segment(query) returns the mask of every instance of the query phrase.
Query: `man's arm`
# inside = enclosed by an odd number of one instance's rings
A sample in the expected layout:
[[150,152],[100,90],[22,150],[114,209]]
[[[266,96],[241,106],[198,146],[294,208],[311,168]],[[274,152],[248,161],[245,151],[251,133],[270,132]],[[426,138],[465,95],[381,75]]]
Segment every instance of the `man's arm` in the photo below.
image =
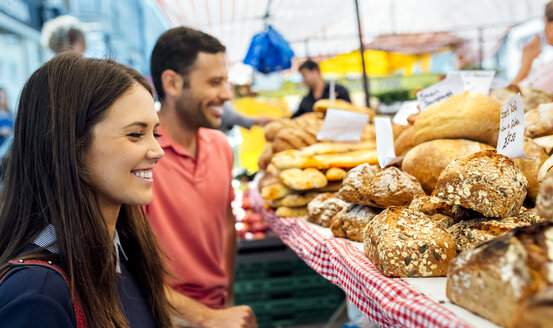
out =
[[226,305],[231,307],[233,304],[233,288],[235,272],[235,268],[237,251],[236,230],[235,228],[236,220],[232,210],[231,206],[228,206],[227,213],[227,241],[228,243],[227,248],[226,261],[229,279],[229,287]]
[[170,287],[166,286],[166,294],[169,301],[176,311],[175,315],[183,321],[180,325],[177,321],[177,327],[181,326],[188,327],[213,328],[227,327],[230,328],[253,328],[257,327],[255,316],[252,310],[247,306],[237,306],[218,310],[212,309],[176,291]]

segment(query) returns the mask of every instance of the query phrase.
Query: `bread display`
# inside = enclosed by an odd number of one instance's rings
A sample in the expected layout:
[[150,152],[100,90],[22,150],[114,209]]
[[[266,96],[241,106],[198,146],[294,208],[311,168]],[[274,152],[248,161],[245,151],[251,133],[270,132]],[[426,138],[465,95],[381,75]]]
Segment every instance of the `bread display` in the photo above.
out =
[[292,168],[308,168],[327,169],[332,167],[349,168],[365,163],[369,163],[374,164],[378,163],[377,153],[375,148],[370,149],[365,149],[342,153],[327,154],[308,156],[310,155],[302,155],[295,152],[284,152],[274,155],[271,163],[274,163],[275,167],[281,170]]
[[366,225],[382,210],[372,207],[363,205],[349,204],[336,214],[332,220],[330,226],[332,232],[335,237],[345,238],[359,242],[363,242],[363,232]]
[[532,138],[536,138],[553,134],[553,103],[549,103],[547,104],[541,104],[536,108],[526,112],[524,117],[525,127],[525,136]]
[[448,273],[446,289],[447,297],[453,302],[502,326],[509,327],[550,327],[553,317],[551,313],[551,306],[553,299],[551,292],[553,281],[553,222],[544,222],[537,224],[515,229],[503,235],[462,253],[450,263]]
[[466,92],[453,96],[440,103],[432,105],[419,114],[414,124],[415,132],[415,144],[420,144],[426,141],[437,139],[467,139],[481,142],[495,147],[497,144],[500,121],[500,110],[501,104],[496,100],[486,95],[474,92]]
[[315,223],[324,227],[329,227],[331,222],[335,215],[348,205],[347,203],[335,197],[334,198],[334,194],[328,193],[321,194],[308,204],[307,209],[307,217],[308,221]]
[[374,117],[375,111],[367,107],[359,107],[354,105],[349,102],[342,99],[331,100],[329,99],[320,99],[314,103],[313,108],[314,112],[326,113],[327,109],[329,108],[361,113],[370,115],[371,120]]
[[512,217],[501,219],[480,218],[468,220],[463,220],[455,224],[447,229],[448,233],[454,238],[456,247],[459,253],[473,248],[482,243],[504,234],[516,228],[530,225],[544,221],[541,218],[532,212],[528,211],[516,217]]
[[419,181],[426,193],[430,194],[434,189],[437,180],[443,170],[453,159],[464,156],[487,149],[494,149],[491,146],[478,142],[462,139],[435,139],[437,140],[428,141],[418,145],[407,152],[402,162],[402,170],[413,176]]
[[305,207],[297,207],[293,208],[291,207],[281,206],[276,209],[275,213],[277,216],[284,217],[299,217],[307,215],[307,208]]
[[438,226],[429,217],[422,213],[406,207],[390,207],[374,217],[367,225],[364,232],[364,246],[365,254],[380,271],[387,276],[414,277],[423,277],[442,276],[446,274],[449,261],[456,256],[455,244],[450,235]]
[[322,188],[328,185],[328,181],[324,174],[320,171],[316,169],[311,168],[307,168],[303,170],[295,168],[293,169],[288,169],[281,172],[280,177],[283,184],[291,189],[298,190],[307,190],[317,188]]
[[466,209],[477,212],[487,217],[502,218],[517,215],[526,196],[526,190],[528,182],[518,167],[507,157],[496,153],[495,150],[486,150],[455,159],[444,169],[437,182],[432,195],[446,200],[452,203],[454,213],[459,213]]
[[527,197],[533,202],[535,203],[539,188],[538,179],[538,174],[541,166],[549,158],[544,148],[536,144],[530,139],[525,139],[523,145],[524,152],[530,158],[526,159],[513,159],[513,161],[525,176],[528,182]]
[[553,102],[553,97],[545,91],[528,87],[520,87],[515,85],[511,85],[505,88],[498,88],[491,90],[490,95],[496,99],[502,104],[506,103],[513,97],[518,93],[520,93],[522,98],[525,111],[531,110],[537,107],[541,104],[549,103]]
[[339,181],[343,180],[344,177],[347,172],[343,169],[339,168],[329,168],[325,173],[325,175],[328,181]]
[[389,167],[382,170],[378,167],[374,165],[362,164],[350,170],[345,176],[340,189],[338,193],[338,197],[350,203],[379,207],[384,208],[392,206],[408,205],[416,195],[424,194],[423,189],[415,178],[401,171],[395,167]]

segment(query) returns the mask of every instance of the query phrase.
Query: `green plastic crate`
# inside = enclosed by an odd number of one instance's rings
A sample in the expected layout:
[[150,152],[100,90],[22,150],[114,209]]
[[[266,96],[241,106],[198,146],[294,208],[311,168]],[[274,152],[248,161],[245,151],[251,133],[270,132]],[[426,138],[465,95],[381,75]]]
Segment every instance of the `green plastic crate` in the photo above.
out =
[[255,279],[289,276],[298,276],[314,274],[316,273],[301,260],[296,260],[294,261],[259,262],[253,263],[241,263],[237,265],[235,275],[235,281],[239,281]]

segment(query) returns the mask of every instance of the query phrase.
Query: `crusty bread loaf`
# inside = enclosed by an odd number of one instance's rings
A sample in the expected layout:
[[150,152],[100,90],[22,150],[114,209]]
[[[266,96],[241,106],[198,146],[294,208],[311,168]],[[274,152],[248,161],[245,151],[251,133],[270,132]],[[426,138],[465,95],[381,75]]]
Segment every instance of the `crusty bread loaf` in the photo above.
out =
[[[450,263],[448,273],[446,288],[446,295],[453,302],[494,322],[499,325],[507,327],[530,327],[528,320],[538,321],[538,325],[533,327],[551,327],[551,321],[543,321],[542,318],[551,319],[551,297],[548,301],[549,307],[543,307],[543,302],[539,301],[545,291],[549,291],[553,282],[553,272],[551,267],[553,259],[553,222],[544,222],[537,224],[515,229],[501,236],[479,245],[474,249],[463,252]],[[533,314],[530,320],[528,313]]]
[[436,139],[419,144],[407,152],[402,162],[402,170],[414,176],[421,184],[426,193],[430,194],[433,190],[437,180],[443,170],[453,159],[471,154],[479,151],[494,148],[489,145],[473,141],[462,139]]
[[334,198],[334,194],[326,193],[325,194],[321,194],[308,204],[307,209],[308,214],[307,219],[309,221],[315,223],[324,227],[329,227],[334,216],[349,204],[335,197]]
[[306,207],[298,207],[294,208],[290,207],[282,206],[276,209],[275,213],[277,216],[284,217],[301,217],[307,215],[307,211]]
[[394,206],[408,205],[416,195],[425,193],[416,179],[407,173],[401,171],[395,167],[389,167],[381,170],[376,166],[371,166],[367,164],[363,164],[350,170],[344,178],[341,189],[338,193],[338,197],[350,203],[373,206],[383,208]]
[[336,214],[332,220],[330,226],[332,232],[334,236],[348,239],[359,242],[363,242],[363,232],[366,225],[382,210],[372,207],[363,205],[349,204]]
[[541,104],[536,108],[526,112],[524,119],[525,124],[525,128],[524,132],[526,137],[535,138],[545,136],[553,134],[553,103],[549,103],[547,104]]
[[513,161],[525,176],[528,182],[527,197],[533,202],[535,202],[539,190],[538,177],[538,173],[542,164],[549,158],[544,148],[536,144],[530,139],[525,139],[524,141],[523,148],[525,153],[530,159],[513,159]]
[[540,184],[539,191],[536,202],[536,211],[539,216],[547,220],[553,221],[553,171],[548,173]]
[[456,247],[458,253],[474,248],[481,243],[485,242],[510,231],[515,228],[531,225],[543,221],[540,217],[530,211],[527,211],[516,217],[511,217],[500,219],[480,218],[460,221],[447,229],[448,233],[454,238]]
[[410,126],[399,135],[395,140],[394,144],[395,152],[396,156],[400,156],[406,153],[415,146],[415,130],[414,126]]
[[303,170],[295,168],[291,168],[293,169],[288,169],[281,172],[280,177],[283,184],[291,189],[296,190],[307,190],[317,188],[322,188],[328,185],[328,181],[324,174],[320,171],[316,169],[311,168],[307,168]]
[[493,98],[480,93],[472,92],[466,92],[453,96],[440,103],[432,105],[419,114],[414,124],[415,132],[415,145],[428,141],[436,139],[467,139],[481,142],[495,147],[497,144],[500,121],[500,110],[501,104]]
[[544,162],[542,164],[538,172],[538,182],[540,183],[545,179],[546,175],[550,172],[553,167],[553,155],[552,155]]
[[449,262],[456,254],[454,242],[447,232],[440,228],[429,218],[423,213],[404,207],[390,207],[374,217],[367,225],[364,232],[364,246],[365,254],[380,271],[387,276],[418,277],[445,276]]
[[547,135],[549,136],[545,136],[537,138],[532,139],[534,143],[535,143],[544,148],[546,152],[550,155],[553,149],[553,135]]
[[287,195],[280,199],[271,200],[267,200],[268,205],[273,208],[277,208],[282,206],[291,207],[302,207],[306,206],[320,193],[314,192],[309,192],[304,194],[291,194]]
[[269,200],[272,200],[282,198],[286,196],[287,195],[292,193],[292,190],[288,188],[283,184],[280,182],[275,182],[277,183],[266,184],[261,190],[261,194],[262,198]]
[[475,211],[487,217],[503,218],[517,215],[526,196],[526,190],[528,182],[518,167],[508,157],[498,154],[493,150],[486,150],[453,160],[443,171],[438,180],[432,195],[447,200],[453,204],[453,212],[461,212],[463,208]]
[[520,93],[523,101],[523,105],[526,112],[535,108],[541,104],[550,103],[553,101],[553,97],[545,91],[528,87],[521,87],[513,85],[509,85],[508,87],[504,88],[498,88],[491,90],[490,95],[496,99],[502,104],[506,103],[513,97],[518,93]]
[[424,195],[420,195],[415,197],[409,206],[413,210],[421,212],[425,214],[441,228],[446,230],[453,225],[458,222],[459,222],[459,218],[454,215],[452,208],[452,204],[448,201],[436,197]]
[[325,173],[325,175],[328,181],[339,181],[343,180],[344,177],[347,172],[343,169],[339,168],[329,168]]

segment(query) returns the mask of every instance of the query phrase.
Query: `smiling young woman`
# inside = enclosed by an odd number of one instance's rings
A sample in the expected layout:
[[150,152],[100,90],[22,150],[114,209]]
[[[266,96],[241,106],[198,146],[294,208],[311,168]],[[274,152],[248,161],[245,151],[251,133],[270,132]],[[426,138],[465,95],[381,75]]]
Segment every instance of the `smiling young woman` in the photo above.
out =
[[[13,143],[7,161],[7,171],[0,197],[2,210],[0,214],[0,277],[4,276],[0,289],[0,322],[9,322],[11,327],[25,327],[39,325],[51,327],[77,327],[84,323],[89,327],[171,327],[170,308],[164,293],[164,266],[159,254],[158,244],[139,206],[149,203],[152,197],[152,169],[164,153],[156,141],[158,122],[149,85],[138,72],[114,61],[84,58],[75,53],[64,53],[47,62],[30,77],[21,94]],[[56,265],[67,277],[52,270],[51,265]],[[36,260],[44,261],[42,265],[34,265]]]

